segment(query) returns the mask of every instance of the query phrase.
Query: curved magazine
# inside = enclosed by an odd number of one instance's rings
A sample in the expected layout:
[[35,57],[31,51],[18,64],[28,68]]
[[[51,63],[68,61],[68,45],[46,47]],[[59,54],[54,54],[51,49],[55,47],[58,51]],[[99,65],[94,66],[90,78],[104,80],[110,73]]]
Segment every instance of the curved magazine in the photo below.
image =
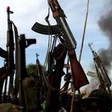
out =
[[53,25],[49,26],[40,24],[41,23],[36,22],[32,27],[31,29],[36,32],[42,34],[46,35],[53,34],[59,34],[60,33],[60,29],[59,29],[58,25]]

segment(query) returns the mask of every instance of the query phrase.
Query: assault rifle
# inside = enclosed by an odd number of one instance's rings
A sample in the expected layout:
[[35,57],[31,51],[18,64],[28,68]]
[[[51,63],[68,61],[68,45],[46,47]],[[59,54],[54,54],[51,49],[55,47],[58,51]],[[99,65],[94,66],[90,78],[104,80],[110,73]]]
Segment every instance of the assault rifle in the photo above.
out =
[[7,7],[7,22],[8,26],[7,35],[7,46],[6,44],[8,56],[7,57],[7,62],[8,74],[10,78],[9,85],[9,90],[8,95],[10,98],[10,94],[12,94],[13,88],[13,83],[14,69],[14,38],[13,34],[12,21],[10,19],[10,14],[13,14],[13,11],[10,10],[10,7]]
[[72,49],[76,48],[76,46],[77,44],[75,39],[71,31],[67,22],[65,18],[66,17],[63,10],[62,9],[59,4],[57,0],[48,0],[48,2],[51,8],[53,15],[53,16],[55,19],[59,27],[60,31],[60,35],[62,35],[64,40],[65,40],[66,46],[68,50],[74,50]]
[[77,59],[76,54],[74,50],[75,49],[77,44],[75,39],[71,31],[67,22],[65,18],[66,18],[66,17],[63,10],[62,9],[57,0],[48,0],[48,2],[52,11],[54,19],[55,19],[60,30],[60,34],[59,34],[61,37],[61,39],[60,39],[62,43],[65,43],[65,45],[68,51],[68,55],[70,60],[71,68],[73,79],[74,88],[77,90],[82,86],[83,86],[89,83],[88,82],[88,81],[86,76],[81,65],[80,64]]
[[23,81],[27,76],[28,78],[28,75],[26,69],[26,56],[25,49],[32,44],[35,44],[36,43],[36,39],[26,39],[24,34],[21,34],[19,38],[18,39],[18,44],[17,42],[18,46],[17,48],[18,50],[18,58],[19,62],[18,63],[18,67],[19,81],[19,90],[20,104],[23,108],[24,106],[24,112],[28,109],[28,107],[27,103],[28,103],[25,95],[26,95],[25,92],[25,90],[23,88]]
[[76,48],[77,44],[75,39],[73,35],[65,18],[66,18],[66,17],[63,10],[62,9],[59,4],[57,0],[48,0],[48,2],[53,14],[53,16],[57,23],[57,25],[51,26],[53,25],[47,26],[37,23],[35,23],[32,28],[32,30],[42,34],[45,34],[58,35],[61,42],[64,43],[65,43],[65,45],[68,51],[68,55],[69,55],[72,73],[73,76],[74,86],[76,90],[80,88],[80,87],[85,85],[88,84],[88,81],[82,68],[80,64],[77,60],[76,54],[74,50]]
[[[14,14],[12,13],[14,12],[10,11],[10,7],[7,7],[7,11],[6,9],[7,15],[7,27],[8,25],[7,32],[7,41],[6,48],[7,46],[7,51],[6,51],[1,48],[0,49],[0,57],[1,55],[4,59],[5,57],[5,69],[6,67],[5,71],[6,69],[5,74],[6,75],[4,83],[5,83],[3,97],[3,102],[7,102],[8,101],[9,103],[13,90],[13,83],[14,69],[15,68],[14,61],[14,41],[13,37],[14,39],[13,34],[12,21],[10,19],[10,14]],[[7,90],[7,85],[9,86],[8,91],[8,97],[6,97],[6,92],[7,92],[6,88]],[[9,77],[9,85],[8,83],[7,79],[8,81],[8,75]]]
[[100,87],[106,90],[107,88],[110,93],[110,91],[111,81],[104,66],[100,58],[96,52],[92,49],[91,44],[88,44],[88,46],[89,46],[91,51],[93,55],[94,62],[96,70],[100,83]]
[[[70,29],[68,24],[65,19],[65,15],[58,2],[56,1],[58,0],[49,0],[49,4],[52,10],[53,14],[54,17],[57,22],[57,25],[53,25],[49,26],[43,25],[37,22],[33,25],[32,30],[42,34],[48,35],[51,34],[58,34],[62,35],[63,39],[65,40],[66,46],[69,50],[73,50],[72,49],[76,48],[76,46],[77,44],[75,39]],[[49,30],[50,28],[50,32]]]
[[14,39],[13,35],[12,22],[10,19],[10,14],[14,14],[12,13],[14,12],[10,11],[10,7],[7,7],[7,20],[8,24],[7,37],[7,43],[6,47],[7,45],[8,59],[8,67],[10,72],[12,72],[12,71],[14,68]]
[[41,102],[43,101],[41,101],[44,94],[42,93],[45,93],[45,85],[43,79],[42,65],[41,65],[39,60],[38,57],[39,56],[37,52],[36,55],[36,64],[37,72],[36,77],[37,81],[36,79],[36,85],[35,83],[36,86],[35,87],[37,91],[37,96],[36,94],[38,108],[38,111],[41,111],[42,109]]

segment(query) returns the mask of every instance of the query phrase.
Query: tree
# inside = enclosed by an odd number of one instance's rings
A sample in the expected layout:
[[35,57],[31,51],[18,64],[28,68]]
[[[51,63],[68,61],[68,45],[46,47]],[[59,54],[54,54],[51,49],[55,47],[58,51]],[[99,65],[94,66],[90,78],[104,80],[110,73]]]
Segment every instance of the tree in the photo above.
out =
[[28,65],[27,65],[26,69],[28,74],[31,74],[33,72],[35,74],[37,74],[38,70],[36,66],[36,64],[30,64]]

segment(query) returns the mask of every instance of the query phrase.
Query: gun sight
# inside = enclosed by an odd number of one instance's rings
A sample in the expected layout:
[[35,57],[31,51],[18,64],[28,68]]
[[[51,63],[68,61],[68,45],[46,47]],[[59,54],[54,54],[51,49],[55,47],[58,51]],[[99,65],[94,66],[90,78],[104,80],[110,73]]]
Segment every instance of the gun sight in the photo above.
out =
[[93,53],[94,51],[91,46],[93,43],[88,43],[88,45],[90,48]]
[[13,14],[15,12],[11,11],[10,10],[10,6],[8,6],[6,10],[7,12],[8,13]]

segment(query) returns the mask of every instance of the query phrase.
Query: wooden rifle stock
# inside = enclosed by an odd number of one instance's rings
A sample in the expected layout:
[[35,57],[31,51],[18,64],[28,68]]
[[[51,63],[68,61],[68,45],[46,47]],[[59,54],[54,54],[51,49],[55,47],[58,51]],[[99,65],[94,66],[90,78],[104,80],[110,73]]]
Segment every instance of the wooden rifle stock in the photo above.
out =
[[76,54],[74,50],[70,51],[68,51],[68,53],[70,60],[72,75],[73,79],[73,83],[75,90],[77,90],[81,87],[89,83],[84,71],[81,65],[78,61],[76,57]]

